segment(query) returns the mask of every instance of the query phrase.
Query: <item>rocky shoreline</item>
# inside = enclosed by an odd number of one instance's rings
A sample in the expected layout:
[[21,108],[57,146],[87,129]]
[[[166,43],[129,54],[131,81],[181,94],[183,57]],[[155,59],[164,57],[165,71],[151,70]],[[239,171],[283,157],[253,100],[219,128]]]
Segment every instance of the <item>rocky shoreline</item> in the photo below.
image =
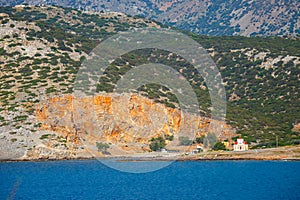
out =
[[[300,161],[300,159],[298,158],[287,158],[283,159],[275,158],[184,158],[176,159],[156,158],[152,159],[146,158],[137,158],[139,159],[133,158],[126,158],[120,159],[119,157],[118,162],[141,162],[162,161],[176,161],[180,162],[191,161],[252,161]],[[64,161],[69,161],[74,160],[72,161],[89,160],[99,160],[108,159],[106,158],[96,158],[92,157],[94,158],[84,158],[56,159],[21,159],[23,160],[17,159],[8,159],[0,160],[0,163],[15,162],[43,162]]]
[[97,157],[90,155],[74,157],[68,157],[55,159],[37,158],[39,159],[20,157],[22,158],[14,158],[0,159],[0,162],[31,162],[48,161],[71,160],[91,160],[116,159],[117,161],[124,162],[149,161],[204,161],[237,160],[272,160],[295,161],[300,161],[300,145],[296,146],[292,146],[266,149],[252,150],[240,152],[228,151],[217,151],[205,152],[197,154],[193,154],[165,153],[156,152],[135,154],[130,155],[108,156],[101,156]]

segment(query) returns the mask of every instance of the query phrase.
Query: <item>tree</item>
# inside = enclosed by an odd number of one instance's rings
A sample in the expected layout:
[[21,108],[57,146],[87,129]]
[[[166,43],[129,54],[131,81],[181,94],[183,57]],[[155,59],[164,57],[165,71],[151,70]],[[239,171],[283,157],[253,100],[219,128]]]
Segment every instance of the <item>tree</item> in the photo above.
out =
[[179,139],[179,145],[187,146],[192,144],[192,140],[188,139],[190,138],[186,136],[180,136]]
[[208,133],[206,137],[204,138],[203,143],[204,147],[207,148],[211,147],[216,143],[217,139],[216,135],[212,133]]
[[96,142],[96,147],[97,145],[98,151],[99,151],[103,153],[107,153],[107,149],[109,148],[109,145],[106,143],[99,142],[101,143]]
[[196,143],[198,144],[202,143],[203,144],[205,136],[200,136],[202,137],[197,137],[195,140]]
[[158,138],[152,138],[150,141],[150,142],[149,146],[152,151],[156,151],[160,150],[166,146],[165,139],[163,137],[159,136]]
[[215,150],[226,150],[226,149],[225,145],[221,142],[216,142],[212,149]]
[[173,141],[174,137],[173,135],[166,135],[165,138],[166,140]]

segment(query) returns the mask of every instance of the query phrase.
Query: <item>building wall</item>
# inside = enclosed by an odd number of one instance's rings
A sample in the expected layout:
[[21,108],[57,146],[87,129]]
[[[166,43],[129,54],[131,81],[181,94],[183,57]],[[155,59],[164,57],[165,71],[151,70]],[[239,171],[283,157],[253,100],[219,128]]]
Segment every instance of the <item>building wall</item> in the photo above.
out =
[[248,150],[248,144],[238,144],[234,145],[234,151],[244,151]]

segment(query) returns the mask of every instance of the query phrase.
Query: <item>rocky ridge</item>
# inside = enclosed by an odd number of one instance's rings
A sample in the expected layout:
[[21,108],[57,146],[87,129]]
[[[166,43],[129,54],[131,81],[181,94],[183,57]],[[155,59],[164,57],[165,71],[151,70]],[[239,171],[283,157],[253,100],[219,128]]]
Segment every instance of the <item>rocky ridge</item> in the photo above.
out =
[[199,1],[191,0],[131,0],[107,0],[103,1],[89,0],[80,1],[74,0],[69,1],[55,0],[51,0],[46,2],[42,0],[21,0],[17,1],[4,1],[1,5],[12,5],[26,3],[33,5],[57,5],[65,7],[71,7],[84,10],[93,11],[115,11],[133,15],[139,15],[147,18],[156,20],[163,23],[175,26],[181,29],[188,30],[201,35],[240,35],[247,36],[258,35],[262,36],[273,35],[296,35],[300,33],[299,10],[300,6],[298,1],[290,0],[271,0],[261,1],[255,0],[251,1],[243,0],[228,1],[210,0]]

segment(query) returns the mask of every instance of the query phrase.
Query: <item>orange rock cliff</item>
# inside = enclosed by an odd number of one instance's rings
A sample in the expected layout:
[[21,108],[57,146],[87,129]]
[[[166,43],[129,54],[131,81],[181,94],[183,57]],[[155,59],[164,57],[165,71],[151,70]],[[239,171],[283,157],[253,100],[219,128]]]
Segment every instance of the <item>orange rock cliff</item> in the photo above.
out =
[[[69,95],[51,98],[43,102],[38,105],[35,114],[41,125],[40,129],[45,130],[52,131],[66,138],[68,142],[72,142],[78,144],[83,141],[85,144],[94,145],[96,141],[100,141],[120,145],[124,149],[129,146],[137,151],[143,152],[148,150],[149,140],[156,137],[161,136],[173,135],[175,139],[181,136],[187,136],[191,139],[220,129],[218,136],[220,139],[231,138],[234,133],[233,129],[228,125],[223,122],[214,120],[188,113],[182,112],[178,109],[173,109],[136,94],[104,94],[96,96],[79,98]],[[213,121],[214,127],[209,126]]]

